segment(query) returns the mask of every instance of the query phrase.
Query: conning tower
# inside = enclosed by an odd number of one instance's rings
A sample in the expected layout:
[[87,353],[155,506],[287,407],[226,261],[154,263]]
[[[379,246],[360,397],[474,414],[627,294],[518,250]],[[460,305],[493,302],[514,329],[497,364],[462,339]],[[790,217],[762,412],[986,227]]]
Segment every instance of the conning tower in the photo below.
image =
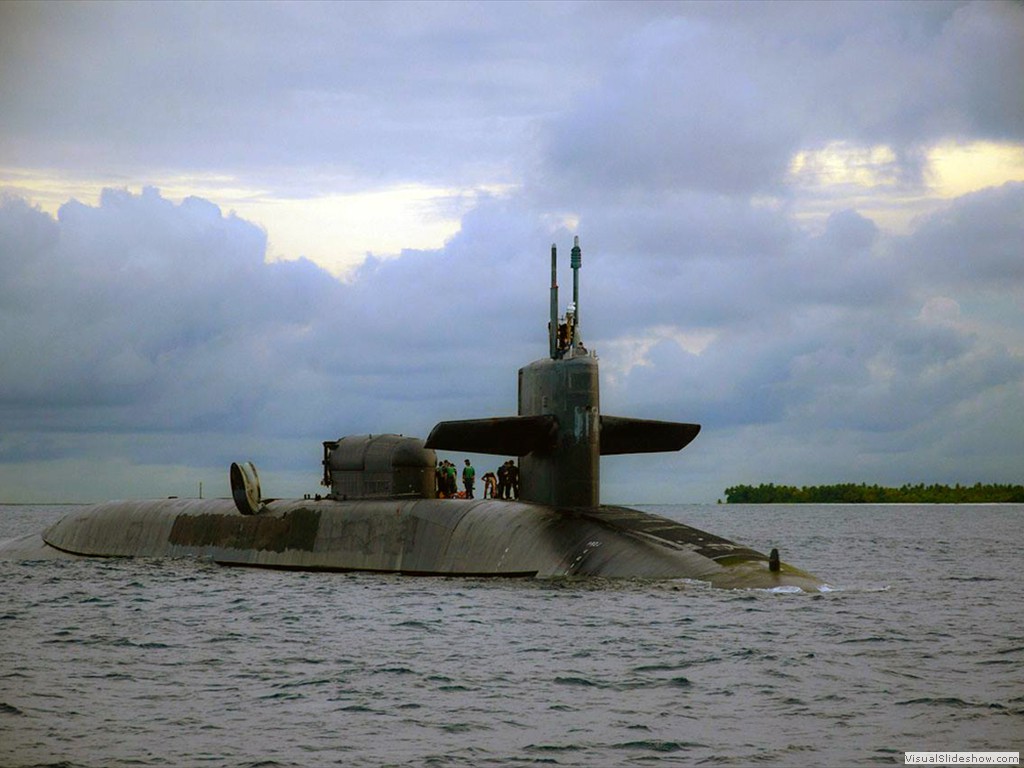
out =
[[538,360],[521,368],[518,373],[518,412],[521,417],[541,417],[551,421],[551,439],[520,458],[520,490],[522,499],[560,506],[595,506],[599,504],[600,411],[598,362],[596,355],[587,351],[582,343],[579,320],[579,271],[582,265],[582,253],[577,235],[571,254],[571,266],[573,274],[573,300],[564,317],[558,319],[557,248],[553,243],[551,250],[551,314],[549,322],[549,358]]
[[600,414],[598,356],[585,348],[581,337],[579,275],[583,255],[576,236],[572,250],[573,300],[563,318],[558,318],[557,247],[552,244],[548,357],[529,364],[519,370],[518,393],[518,416],[443,422],[436,425],[425,443],[426,448],[518,456],[520,464],[520,500],[565,507],[597,507],[600,503],[600,455],[681,450],[698,435],[700,425],[607,416]]

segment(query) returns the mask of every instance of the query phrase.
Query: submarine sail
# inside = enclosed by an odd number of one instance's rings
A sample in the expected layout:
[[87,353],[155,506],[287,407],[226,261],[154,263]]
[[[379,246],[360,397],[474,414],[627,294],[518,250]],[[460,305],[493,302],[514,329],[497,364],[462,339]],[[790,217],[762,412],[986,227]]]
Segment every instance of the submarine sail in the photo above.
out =
[[596,354],[586,349],[581,337],[579,275],[582,264],[582,249],[576,236],[571,254],[573,277],[573,300],[565,316],[558,319],[557,248],[552,244],[551,313],[549,324],[549,357],[534,362],[518,370],[518,417],[441,422],[433,429],[425,444],[430,448],[477,453],[518,456],[522,481],[520,499],[537,503],[577,507],[597,507],[600,503],[600,455],[681,450],[698,435],[700,425],[601,415],[599,399],[599,368]]

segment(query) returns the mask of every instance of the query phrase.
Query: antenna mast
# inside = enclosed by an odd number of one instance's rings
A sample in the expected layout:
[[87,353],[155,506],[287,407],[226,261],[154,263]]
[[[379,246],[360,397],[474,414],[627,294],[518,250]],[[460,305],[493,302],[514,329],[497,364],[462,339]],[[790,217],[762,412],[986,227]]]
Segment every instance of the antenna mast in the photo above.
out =
[[574,245],[571,252],[571,266],[573,273],[573,298],[574,312],[573,335],[571,340],[571,344],[574,348],[580,340],[580,314],[579,291],[579,270],[581,266],[582,258],[581,249],[579,243],[579,235],[574,237]]
[[550,355],[551,359],[556,359],[558,355],[557,332],[558,334],[558,298],[556,245],[552,243],[551,250],[551,275],[550,298],[549,346]]

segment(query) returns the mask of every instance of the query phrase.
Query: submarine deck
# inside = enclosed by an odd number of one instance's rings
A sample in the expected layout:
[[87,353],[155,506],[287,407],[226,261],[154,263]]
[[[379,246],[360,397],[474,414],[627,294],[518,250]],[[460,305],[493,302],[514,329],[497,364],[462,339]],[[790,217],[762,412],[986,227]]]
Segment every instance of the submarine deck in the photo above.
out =
[[489,500],[392,499],[337,501],[329,499],[270,500],[260,515],[240,515],[231,500],[170,500],[110,502],[75,512],[44,531],[43,538],[49,546],[73,554],[93,556],[198,557],[229,565],[308,570],[361,571],[450,576],[559,577],[586,576],[651,579],[689,578],[718,586],[768,588],[788,585],[815,591],[821,584],[816,578],[784,563],[778,572],[770,571],[765,554],[661,516],[624,507],[564,508],[519,501]]

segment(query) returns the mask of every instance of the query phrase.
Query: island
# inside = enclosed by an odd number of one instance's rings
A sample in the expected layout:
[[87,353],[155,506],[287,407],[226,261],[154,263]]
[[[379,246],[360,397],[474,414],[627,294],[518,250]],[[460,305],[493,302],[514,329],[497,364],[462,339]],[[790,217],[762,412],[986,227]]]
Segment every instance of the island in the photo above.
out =
[[798,503],[863,503],[867,504],[890,503],[936,503],[949,504],[972,503],[1024,503],[1024,486],[1007,484],[941,485],[905,484],[897,488],[875,485],[848,483],[799,487],[769,483],[755,486],[749,485],[738,485],[725,489],[726,504]]

